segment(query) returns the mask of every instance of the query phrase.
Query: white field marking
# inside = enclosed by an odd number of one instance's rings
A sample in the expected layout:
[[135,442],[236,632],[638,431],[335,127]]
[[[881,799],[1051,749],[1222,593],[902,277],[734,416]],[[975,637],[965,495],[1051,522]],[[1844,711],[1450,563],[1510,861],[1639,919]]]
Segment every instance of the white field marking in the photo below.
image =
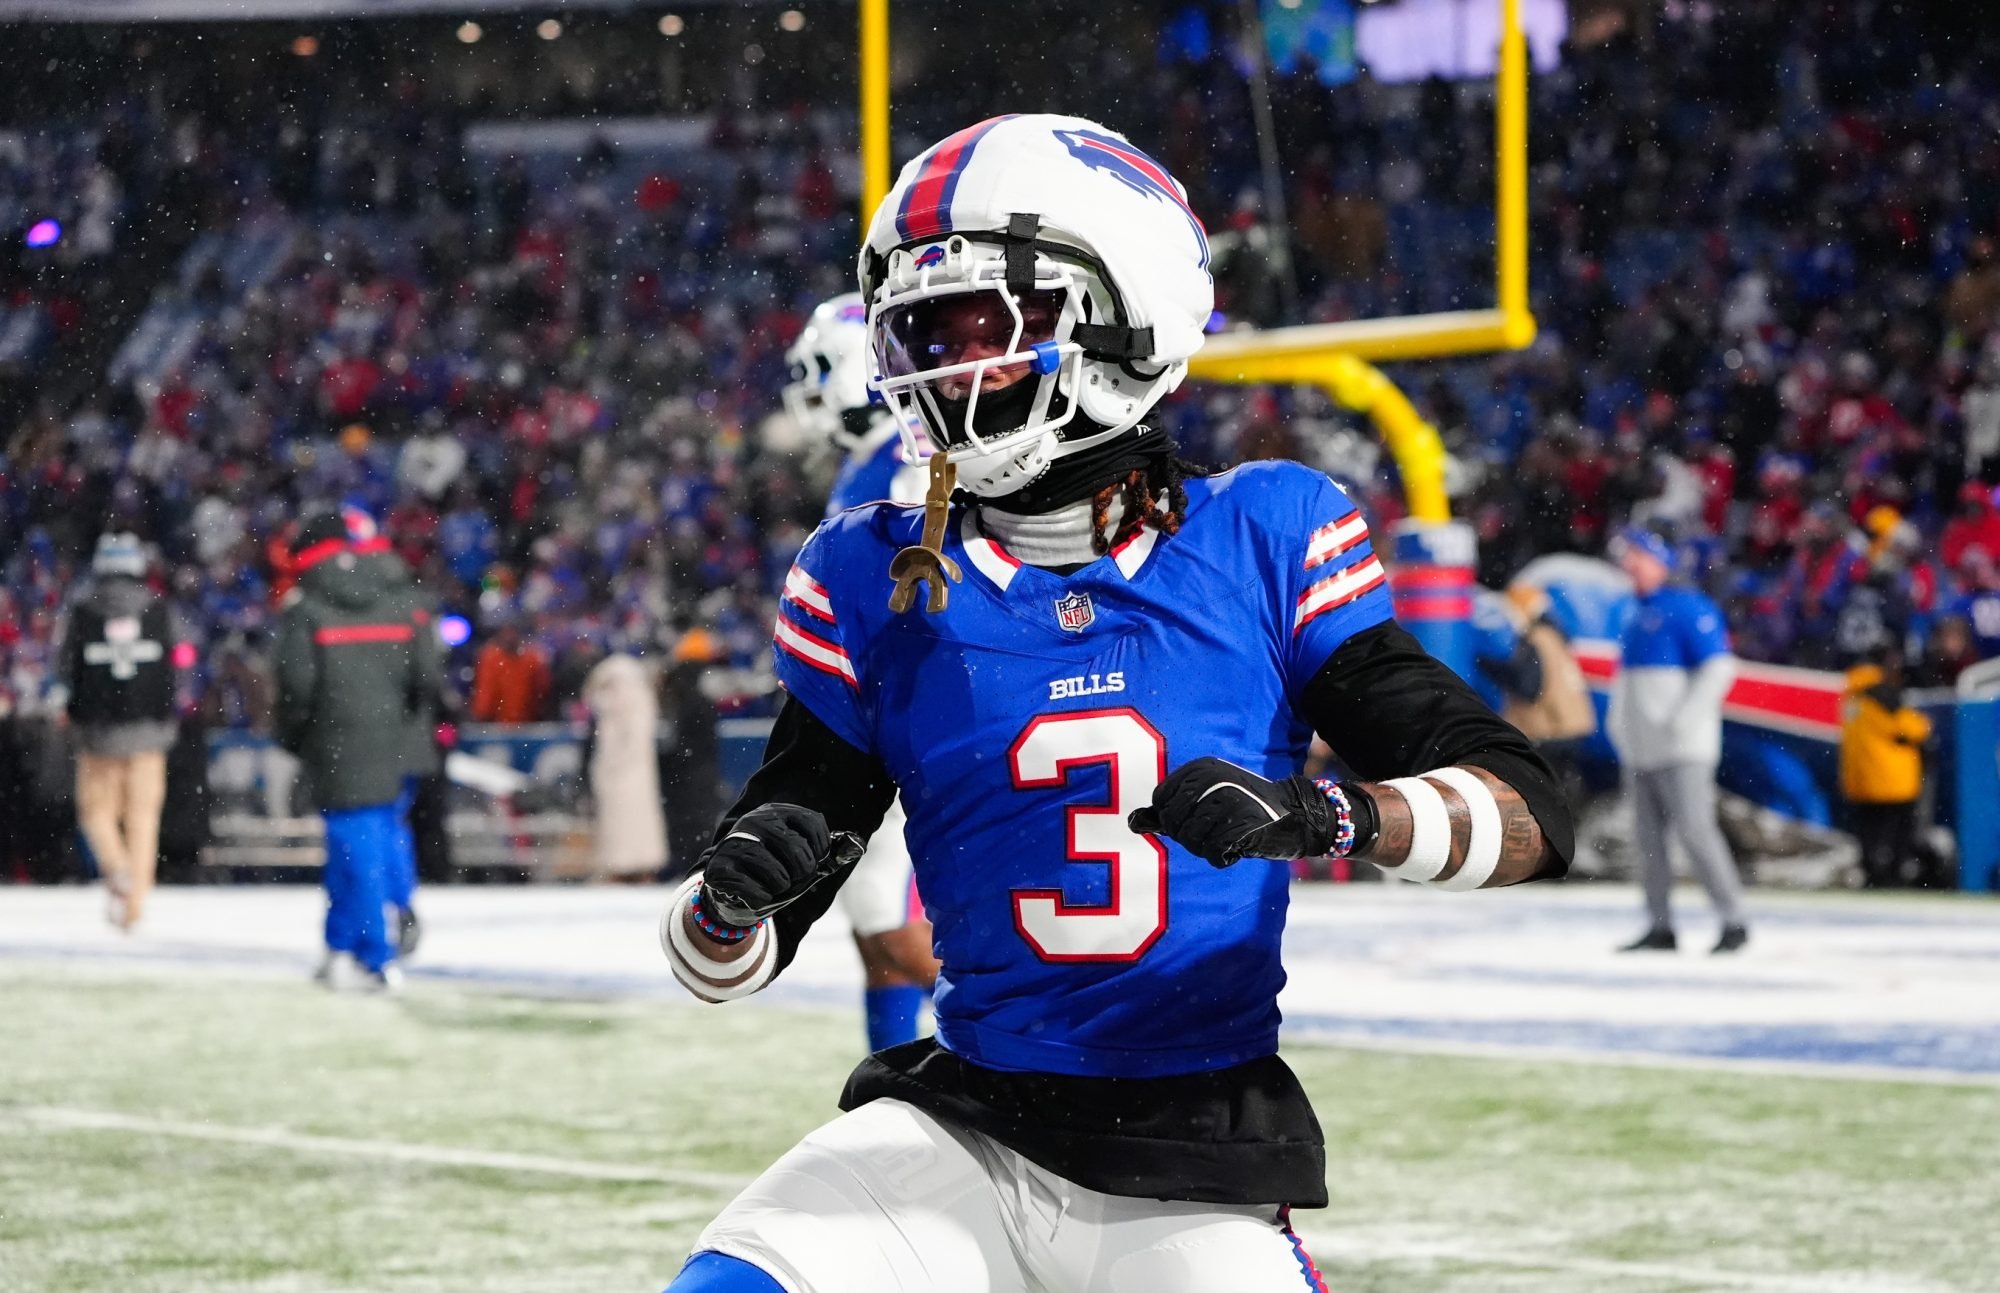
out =
[[1514,1061],[1543,1061],[1625,1067],[1688,1070],[1730,1075],[1810,1078],[1988,1088],[2000,1086],[2000,1074],[1870,1064],[1688,1055],[1609,1049],[1603,1050],[1541,1045],[1355,1035],[1313,1029],[1308,1025],[1291,1031],[1290,1041],[1331,1048]]
[[1623,1279],[1650,1278],[1709,1288],[1755,1290],[1759,1293],[1933,1293],[1950,1293],[1950,1286],[1859,1272],[1830,1272],[1799,1275],[1741,1272],[1660,1262],[1644,1262],[1533,1254],[1477,1244],[1324,1233],[1300,1230],[1300,1238],[1308,1252],[1316,1258],[1334,1257],[1358,1262],[1446,1261],[1529,1270],[1545,1270]]
[[[395,1142],[306,1135],[275,1128],[247,1128],[149,1118],[100,1111],[50,1106],[0,1106],[0,1113],[29,1124],[53,1130],[95,1130],[160,1135],[215,1142],[246,1144],[301,1153],[562,1176],[580,1179],[667,1184],[733,1192],[752,1179],[734,1174],[656,1170],[621,1164]],[[1774,1275],[1677,1266],[1669,1264],[1524,1254],[1472,1244],[1306,1231],[1300,1235],[1311,1253],[1354,1261],[1449,1261],[1625,1278],[1646,1277],[1763,1293],[1834,1293],[1846,1287],[1864,1293],[1944,1293],[1944,1287],[1925,1282],[1884,1284],[1879,1277],[1856,1274]],[[691,1206],[670,1208],[674,1221],[701,1214]]]
[[667,1184],[716,1191],[737,1191],[753,1178],[736,1174],[667,1169],[507,1152],[463,1149],[405,1142],[343,1138],[298,1133],[279,1128],[242,1127],[135,1116],[104,1111],[52,1106],[0,1106],[0,1115],[52,1130],[117,1131],[226,1143],[245,1144],[312,1155],[327,1155],[439,1166],[477,1168],[594,1180]]

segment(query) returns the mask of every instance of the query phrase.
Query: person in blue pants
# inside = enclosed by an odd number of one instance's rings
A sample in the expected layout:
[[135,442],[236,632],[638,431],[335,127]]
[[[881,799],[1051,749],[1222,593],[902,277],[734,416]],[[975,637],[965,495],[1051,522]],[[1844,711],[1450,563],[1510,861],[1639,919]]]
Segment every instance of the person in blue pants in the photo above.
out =
[[392,988],[400,973],[396,966],[397,948],[390,931],[386,908],[394,902],[402,871],[397,851],[398,804],[321,811],[326,829],[326,859],[322,877],[329,901],[324,930],[328,954],[321,973],[331,987],[351,986],[333,979],[347,969],[349,961],[362,972],[361,984]]
[[318,977],[330,987],[393,991],[401,984],[387,903],[408,907],[414,866],[401,802],[411,764],[406,739],[441,683],[441,658],[433,623],[406,583],[395,580],[357,544],[340,515],[329,510],[302,519],[292,541],[292,554],[297,583],[280,618],[276,653],[278,692],[275,729],[280,744],[300,759],[308,788],[326,823],[327,953]]

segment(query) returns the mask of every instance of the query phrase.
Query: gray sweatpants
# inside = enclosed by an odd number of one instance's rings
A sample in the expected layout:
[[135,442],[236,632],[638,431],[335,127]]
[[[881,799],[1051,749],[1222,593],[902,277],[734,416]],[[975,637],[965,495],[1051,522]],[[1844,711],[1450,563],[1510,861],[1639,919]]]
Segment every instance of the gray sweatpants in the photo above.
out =
[[1678,764],[1663,768],[1632,772],[1629,777],[1635,804],[1637,843],[1641,854],[1643,887],[1648,914],[1654,927],[1670,927],[1673,872],[1669,846],[1669,830],[1680,838],[1723,924],[1742,924],[1741,885],[1735,863],[1718,823],[1714,765]]

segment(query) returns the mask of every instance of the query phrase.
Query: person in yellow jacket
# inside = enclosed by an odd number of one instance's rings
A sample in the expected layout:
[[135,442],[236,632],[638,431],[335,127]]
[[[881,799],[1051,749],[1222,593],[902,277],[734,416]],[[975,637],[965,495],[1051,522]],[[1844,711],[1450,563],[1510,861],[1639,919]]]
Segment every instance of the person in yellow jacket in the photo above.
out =
[[1872,888],[1896,884],[1915,845],[1917,809],[1923,786],[1925,746],[1931,735],[1931,724],[1924,715],[1904,703],[1901,654],[1892,649],[1883,652],[1873,661],[1848,670],[1840,752],[1841,788],[1860,847],[1865,882]]

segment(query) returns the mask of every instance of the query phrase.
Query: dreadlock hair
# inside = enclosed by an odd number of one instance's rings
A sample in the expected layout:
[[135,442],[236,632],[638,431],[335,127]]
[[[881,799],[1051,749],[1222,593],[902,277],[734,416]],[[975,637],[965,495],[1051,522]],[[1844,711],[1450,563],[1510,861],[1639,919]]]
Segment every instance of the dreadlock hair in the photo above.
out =
[[[1187,501],[1184,478],[1209,476],[1209,470],[1170,453],[1150,467],[1136,468],[1098,490],[1091,499],[1092,549],[1101,556],[1149,523],[1169,535],[1177,533],[1184,518]],[[1125,504],[1124,513],[1115,534],[1110,531],[1109,507],[1122,491]]]

